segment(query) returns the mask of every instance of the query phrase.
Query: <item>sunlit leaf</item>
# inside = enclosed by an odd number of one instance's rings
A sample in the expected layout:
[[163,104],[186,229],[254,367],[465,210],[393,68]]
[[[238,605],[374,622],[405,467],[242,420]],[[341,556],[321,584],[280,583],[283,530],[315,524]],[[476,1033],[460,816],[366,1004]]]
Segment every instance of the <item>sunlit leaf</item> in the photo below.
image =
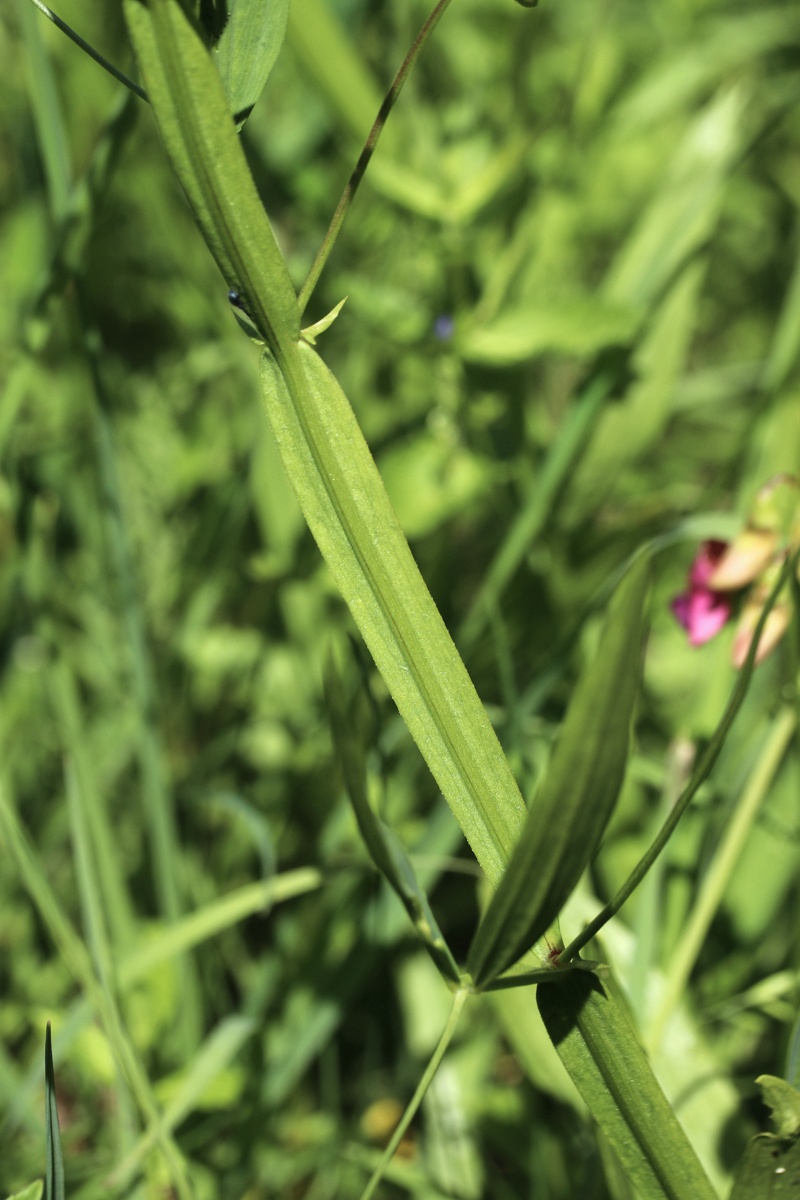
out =
[[229,14],[221,36],[215,47],[215,55],[232,111],[238,124],[242,124],[260,96],[276,60],[285,38],[290,0],[229,0]]

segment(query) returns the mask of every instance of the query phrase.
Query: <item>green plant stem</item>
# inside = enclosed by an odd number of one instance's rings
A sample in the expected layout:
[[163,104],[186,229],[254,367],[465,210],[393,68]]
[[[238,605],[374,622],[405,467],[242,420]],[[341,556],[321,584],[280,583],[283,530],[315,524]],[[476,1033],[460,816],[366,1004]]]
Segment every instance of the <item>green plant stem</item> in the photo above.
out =
[[361,1196],[361,1200],[370,1200],[382,1178],[402,1139],[418,1109],[438,1069],[455,1032],[464,1005],[471,992],[467,987],[461,987],[455,992],[448,1020],[412,1098],[401,1119],[375,1170]]
[[748,654],[740,672],[727,707],[713,737],[686,787],[648,850],[625,882],[612,899],[585,928],[565,949],[560,956],[562,962],[570,961],[620,909],[645,876],[666,845],[692,799],[713,768],[746,695],[754,669],[756,652],[767,618],[787,580],[796,569],[800,552],[788,557],[764,606],[754,630]]
[[326,233],[307,277],[298,295],[298,311],[302,315],[329,257],[351,204],[370,161],[389,115],[422,48],[450,4],[450,0],[439,0],[422,26],[404,59],[382,103],[357,162],[346,184]]
[[[642,884],[634,929],[637,940],[637,950],[631,970],[629,992],[632,1006],[640,1029],[646,1026],[648,980],[654,964],[658,960],[663,919],[663,897],[666,863],[664,858],[659,858]],[[689,779],[696,752],[694,744],[687,737],[678,737],[669,746],[666,759],[665,781],[652,828],[655,831],[671,811]]]
[[30,0],[30,2],[62,32],[100,66],[132,92],[145,102],[149,101],[146,91],[115,67],[78,34],[51,9],[41,0]]
[[667,972],[666,986],[647,1038],[651,1048],[658,1048],[671,1015],[678,1003],[701,949],[711,922],[718,909],[734,868],[741,854],[759,808],[779,768],[797,727],[797,712],[787,706],[774,718],[771,731],[760,758],[741,797],[737,810],[729,824],[709,870],[705,877],[687,927],[680,939]]

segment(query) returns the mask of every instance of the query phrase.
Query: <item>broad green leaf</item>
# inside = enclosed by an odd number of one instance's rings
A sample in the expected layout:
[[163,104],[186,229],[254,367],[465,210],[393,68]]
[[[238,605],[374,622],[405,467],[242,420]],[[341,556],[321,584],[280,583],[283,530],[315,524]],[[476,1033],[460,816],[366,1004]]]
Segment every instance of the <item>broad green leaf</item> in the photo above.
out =
[[640,677],[645,603],[650,573],[648,560],[642,556],[621,583],[611,603],[596,658],[577,684],[550,766],[503,879],[482,920],[470,950],[468,968],[478,988],[498,976],[538,940],[553,922],[596,850],[619,793],[627,762],[632,714]]
[[229,288],[239,293],[245,311],[272,349],[297,337],[300,331],[295,292],[251,175],[231,117],[221,79],[201,34],[175,0],[125,0],[124,9],[132,40],[161,136],[198,224]]
[[604,281],[602,291],[605,300],[625,304],[650,306],[677,271],[709,238],[716,225],[724,189],[740,149],[743,132],[742,118],[748,98],[742,87],[723,90],[695,119],[674,158],[663,184],[640,219]]
[[48,1021],[46,1031],[45,1054],[45,1124],[46,1148],[45,1200],[64,1200],[64,1171],[61,1146],[53,1061],[50,1023]]
[[343,685],[334,661],[330,658],[326,669],[325,690],[335,747],[348,793],[362,836],[375,865],[384,875],[401,900],[415,928],[440,972],[455,984],[460,983],[460,973],[442,934],[404,846],[391,829],[374,813],[367,794],[366,764],[362,734],[363,722],[359,721],[355,705],[347,705]]
[[736,1171],[734,1184],[729,1200],[793,1200],[800,1192],[800,1140],[780,1138],[770,1134],[761,1134],[751,1139]]
[[265,405],[286,466],[310,528],[399,710],[489,879],[496,887],[522,827],[526,809],[498,741],[461,660],[419,572],[349,404],[335,379],[312,349],[301,343],[282,373],[270,353],[262,356],[261,378]]
[[229,16],[215,50],[217,64],[229,100],[230,108],[238,124],[242,124],[259,98],[285,39],[290,0],[229,0]]
[[525,361],[546,353],[556,353],[582,357],[591,355],[611,345],[626,344],[633,338],[640,322],[640,315],[634,308],[593,298],[578,297],[560,304],[520,307],[499,316],[488,327],[468,329],[457,335],[456,347],[466,361],[491,365],[509,365]]
[[624,1012],[597,977],[583,972],[570,972],[537,990],[537,1003],[545,1025],[559,1055],[593,1117],[617,1155],[642,1200],[717,1200],[715,1192],[660,1086]]
[[800,1131],[800,1091],[783,1079],[763,1073],[756,1080],[761,1089],[763,1101],[772,1111],[772,1119],[779,1137],[796,1137]]

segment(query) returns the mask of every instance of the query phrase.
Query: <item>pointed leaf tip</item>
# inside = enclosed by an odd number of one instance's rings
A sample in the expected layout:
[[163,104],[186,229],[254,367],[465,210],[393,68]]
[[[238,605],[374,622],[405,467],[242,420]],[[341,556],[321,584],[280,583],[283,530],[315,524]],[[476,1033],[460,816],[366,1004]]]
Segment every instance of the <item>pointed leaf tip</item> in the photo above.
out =
[[57,1106],[52,1048],[51,1025],[48,1020],[46,1028],[45,1051],[45,1123],[46,1147],[45,1200],[64,1200],[64,1174]]

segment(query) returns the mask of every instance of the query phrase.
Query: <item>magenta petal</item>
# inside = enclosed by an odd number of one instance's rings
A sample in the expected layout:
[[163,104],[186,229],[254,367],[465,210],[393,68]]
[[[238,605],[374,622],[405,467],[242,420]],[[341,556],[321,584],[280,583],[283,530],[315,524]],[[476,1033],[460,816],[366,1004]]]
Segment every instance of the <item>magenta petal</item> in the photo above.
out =
[[705,588],[695,588],[690,592],[679,595],[672,601],[671,608],[678,621],[688,633],[690,643],[694,646],[700,646],[715,636],[727,622],[731,613],[731,604],[726,596]]
[[673,613],[688,634],[690,643],[694,646],[700,646],[715,636],[730,618],[731,604],[727,594],[710,589],[708,581],[727,549],[725,542],[709,541],[699,547],[690,572],[688,590],[673,599],[671,606]]
[[729,600],[709,590],[696,592],[690,603],[689,623],[687,627],[690,643],[695,646],[702,645],[716,635],[728,621],[731,611]]

